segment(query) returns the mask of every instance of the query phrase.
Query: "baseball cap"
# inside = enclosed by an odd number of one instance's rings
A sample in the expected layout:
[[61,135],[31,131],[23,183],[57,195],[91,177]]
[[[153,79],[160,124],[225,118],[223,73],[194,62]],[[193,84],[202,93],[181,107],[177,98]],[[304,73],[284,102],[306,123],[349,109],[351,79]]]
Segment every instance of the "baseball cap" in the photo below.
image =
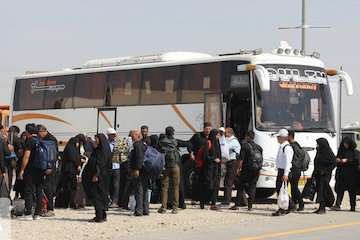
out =
[[284,129],[280,129],[278,133],[274,134],[274,136],[279,137],[288,137],[289,133],[288,130]]
[[116,134],[117,134],[116,130],[113,128],[108,128],[106,132],[107,135]]
[[222,132],[225,132],[225,128],[224,127],[220,127],[218,130]]

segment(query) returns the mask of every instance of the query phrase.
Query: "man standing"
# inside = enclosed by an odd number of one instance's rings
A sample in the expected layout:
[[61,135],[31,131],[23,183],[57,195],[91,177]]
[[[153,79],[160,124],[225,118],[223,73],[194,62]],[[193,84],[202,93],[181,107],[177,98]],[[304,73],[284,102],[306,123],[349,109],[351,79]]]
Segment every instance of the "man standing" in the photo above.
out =
[[141,127],[141,138],[142,136],[141,140],[149,146],[151,145],[151,140],[149,134],[149,127],[145,125],[144,125],[142,126]]
[[226,173],[224,181],[225,192],[224,193],[224,200],[223,205],[229,206],[228,205],[230,204],[232,191],[237,172],[238,163],[237,162],[237,155],[239,155],[241,150],[241,148],[240,144],[238,140],[234,135],[234,132],[232,128],[226,128],[225,130],[225,134],[226,140],[228,147],[228,161],[225,162],[226,166]]
[[170,126],[165,129],[165,137],[160,139],[159,145],[161,152],[165,154],[165,169],[163,172],[161,182],[162,180],[162,205],[158,212],[162,214],[166,212],[168,202],[169,188],[169,183],[172,182],[173,195],[172,199],[173,201],[171,205],[173,209],[172,211],[173,215],[178,213],[179,202],[180,180],[181,182],[180,156],[178,148],[181,147],[187,147],[190,155],[191,155],[191,145],[189,142],[178,140],[174,138],[175,131],[173,127]]
[[[45,172],[43,189],[48,201],[47,209],[42,209],[46,212],[42,212],[41,215],[43,217],[51,217],[55,216],[54,209],[54,196],[56,191],[58,179],[58,176],[59,172],[57,172],[57,160],[59,159],[53,159],[53,160],[46,171]],[[58,148],[57,139],[50,133],[48,131],[45,126],[41,125],[37,125],[38,133],[38,137],[43,140],[48,141],[53,141],[56,147],[56,158],[58,155]]]
[[[302,172],[301,166],[303,162],[305,157],[305,153],[303,149],[301,147],[298,142],[295,141],[295,132],[292,130],[290,130],[288,140],[293,149],[294,153],[292,166],[291,171],[291,173],[289,177],[289,181],[291,186],[291,193],[292,199],[294,203],[299,205],[297,210],[299,211],[303,211],[304,209],[304,204],[298,184],[299,180],[301,176],[301,170]],[[299,163],[301,164],[296,164]]]
[[235,206],[231,207],[230,210],[237,210],[241,203],[241,198],[247,184],[249,187],[249,191],[248,210],[251,211],[254,203],[255,203],[256,187],[262,165],[263,159],[262,155],[263,149],[259,145],[254,142],[255,135],[253,131],[248,131],[245,136],[245,141],[241,149],[238,166],[237,173],[239,176],[239,182],[237,188],[237,195],[235,203]]
[[143,170],[144,157],[147,147],[141,139],[140,132],[134,129],[131,134],[132,139],[133,143],[133,147],[130,156],[130,167],[132,171],[133,180],[135,196],[136,204],[134,216],[138,216],[149,215],[148,187],[149,183],[149,178]]
[[[208,147],[208,138],[210,133],[212,129],[212,126],[210,122],[205,122],[204,125],[203,130],[202,132],[198,132],[193,135],[190,140],[189,140],[192,145],[193,149],[193,152],[195,156],[195,161],[196,169],[197,171],[201,169],[204,165],[204,160],[202,156],[203,155],[204,147]],[[201,188],[202,184],[199,180],[194,182],[194,184],[192,192],[192,199],[194,203],[196,201],[194,200],[199,200],[204,189]]]
[[[24,180],[24,189],[25,211],[25,215],[18,219],[25,220],[30,220],[28,221],[39,219],[40,213],[41,215],[42,206],[43,190],[42,186],[44,178],[44,172],[34,167],[34,162],[36,147],[36,142],[35,138],[37,137],[38,130],[35,125],[29,125],[26,129],[29,134],[25,144],[24,150],[24,154],[21,169],[19,174],[19,178]],[[36,202],[34,216],[32,214],[33,203],[34,197],[34,193]]]
[[120,180],[120,143],[118,139],[117,138],[117,134],[116,130],[112,128],[108,128],[107,131],[108,140],[110,145],[110,149],[112,154],[112,168],[110,176],[110,185],[111,192],[110,190],[111,200],[112,202],[110,208],[118,208],[119,206],[119,202]]
[[[277,137],[277,140],[280,145],[279,147],[277,156],[276,161],[276,167],[278,171],[276,183],[276,191],[279,196],[279,193],[283,183],[288,184],[290,171],[292,167],[292,161],[294,153],[294,152],[291,146],[288,141],[288,137],[289,135],[288,130],[284,129],[280,129],[279,132],[273,135]],[[276,212],[271,215],[276,216],[281,216],[287,214],[287,209],[283,209],[279,208]]]

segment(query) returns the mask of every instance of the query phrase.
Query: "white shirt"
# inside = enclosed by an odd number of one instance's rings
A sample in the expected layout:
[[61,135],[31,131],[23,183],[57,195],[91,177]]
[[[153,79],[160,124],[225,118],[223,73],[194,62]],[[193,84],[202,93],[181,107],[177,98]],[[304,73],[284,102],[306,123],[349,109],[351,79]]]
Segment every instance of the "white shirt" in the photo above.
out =
[[276,165],[277,169],[283,169],[284,171],[284,175],[287,176],[289,175],[291,167],[292,167],[292,161],[294,153],[294,152],[291,146],[288,141],[283,142],[285,143],[280,144],[276,160]]
[[225,136],[221,136],[219,140],[221,150],[221,154],[222,160],[226,161],[230,160],[229,147],[228,141],[227,140]]
[[232,160],[236,160],[236,155],[239,154],[240,154],[241,148],[241,146],[238,140],[235,136],[230,136],[232,137],[226,138],[226,139],[228,143],[229,153],[229,159]]

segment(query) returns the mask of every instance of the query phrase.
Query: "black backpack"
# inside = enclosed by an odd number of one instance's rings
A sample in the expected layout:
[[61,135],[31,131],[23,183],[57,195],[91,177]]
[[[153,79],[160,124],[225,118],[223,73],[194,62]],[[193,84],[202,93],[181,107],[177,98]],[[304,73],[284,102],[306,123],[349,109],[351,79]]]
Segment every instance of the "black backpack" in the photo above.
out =
[[165,137],[164,139],[160,140],[159,144],[160,146],[161,152],[164,153],[165,157],[165,167],[167,168],[171,168],[176,166],[180,161],[180,157],[179,152],[177,147],[178,145],[176,139],[170,139]]
[[291,146],[293,150],[294,154],[293,156],[292,163],[293,168],[298,169],[296,170],[304,171],[308,170],[311,159],[308,153],[297,143],[292,143],[294,144],[289,144],[285,146],[284,145],[283,151],[284,153],[286,146]]
[[249,146],[251,151],[251,159],[253,160],[252,162],[250,167],[257,170],[261,170],[263,165],[263,151],[261,147],[257,144],[253,142],[254,143],[248,143]]

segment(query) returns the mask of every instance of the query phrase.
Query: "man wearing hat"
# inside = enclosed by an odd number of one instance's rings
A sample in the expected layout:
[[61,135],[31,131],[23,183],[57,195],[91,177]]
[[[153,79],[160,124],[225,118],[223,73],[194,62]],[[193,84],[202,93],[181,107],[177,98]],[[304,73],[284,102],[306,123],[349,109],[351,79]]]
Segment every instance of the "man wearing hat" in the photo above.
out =
[[118,147],[117,134],[116,130],[113,128],[108,128],[106,132],[110,146],[110,149],[112,153],[112,168],[110,176],[110,182],[108,187],[112,190],[111,191],[110,195],[112,201],[111,208],[118,208],[119,206],[119,202],[120,180],[120,156]]
[[[292,168],[292,161],[294,153],[292,148],[289,142],[288,141],[289,132],[285,129],[278,130],[280,131],[273,136],[277,136],[277,140],[280,145],[279,147],[277,156],[276,161],[276,167],[278,171],[276,183],[276,188],[277,194],[279,194],[281,187],[284,181],[287,185],[288,183],[289,177],[291,166]],[[280,216],[284,215],[288,213],[288,210],[279,208],[276,212],[271,215],[276,216]]]

